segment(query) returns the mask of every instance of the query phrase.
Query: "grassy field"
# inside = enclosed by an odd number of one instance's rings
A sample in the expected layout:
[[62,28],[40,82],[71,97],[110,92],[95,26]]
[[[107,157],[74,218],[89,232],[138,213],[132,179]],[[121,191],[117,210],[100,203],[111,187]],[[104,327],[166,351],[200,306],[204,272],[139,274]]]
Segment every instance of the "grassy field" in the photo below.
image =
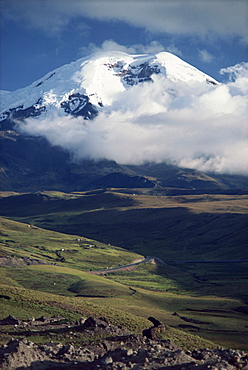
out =
[[[71,320],[88,314],[103,315],[138,332],[150,326],[146,318],[152,315],[169,325],[168,335],[185,346],[188,340],[194,346],[203,345],[198,336],[219,345],[244,349],[248,349],[247,306],[248,298],[247,275],[248,265],[245,244],[245,228],[247,220],[247,195],[196,195],[175,197],[126,194],[111,192],[63,194],[59,192],[36,194],[15,194],[1,199],[2,212],[0,242],[0,261],[6,260],[0,267],[0,294],[11,298],[0,298],[1,319],[9,314],[24,317],[57,314]],[[172,261],[164,265],[141,264],[135,271],[113,272],[104,276],[97,276],[86,272],[125,265],[145,255],[151,255]],[[26,265],[23,258],[44,260],[47,264]],[[3,334],[2,342],[7,340]],[[183,264],[183,260],[192,261]],[[192,337],[190,333],[198,335]]]
[[114,191],[82,193],[74,193],[70,195],[62,193],[55,193],[25,194],[1,199],[0,204],[2,215],[43,228],[70,234],[82,235],[90,239],[94,239],[106,244],[112,244],[142,255],[152,254],[165,260],[172,260],[247,259],[248,255],[247,247],[248,195],[214,195],[163,196],[155,196],[139,194],[125,194]]
[[[21,319],[27,319],[30,317],[39,317],[42,315],[54,315],[64,317],[69,323],[81,317],[87,317],[91,316],[98,317],[106,317],[112,324],[124,326],[136,334],[141,334],[142,330],[150,326],[150,322],[141,316],[136,314],[131,313],[119,308],[113,307],[107,304],[103,304],[101,300],[78,297],[68,297],[15,287],[0,285],[0,295],[9,295],[11,298],[5,305],[1,305],[1,315],[6,316],[10,312]],[[169,326],[167,327],[165,338],[169,339],[185,349],[200,348],[206,347],[211,348],[217,347],[214,343],[191,333],[187,333]],[[37,334],[35,331],[29,333],[29,339],[37,343],[53,340],[53,342],[71,342],[71,338],[69,332],[62,335],[57,330],[46,332],[41,336]],[[14,333],[7,333],[8,328],[1,327],[0,342],[5,343],[11,339],[11,334],[18,338],[23,338],[23,329],[16,329]],[[73,343],[76,344],[76,339],[73,337]],[[91,337],[91,341],[97,338]],[[82,343],[82,338],[79,344]]]

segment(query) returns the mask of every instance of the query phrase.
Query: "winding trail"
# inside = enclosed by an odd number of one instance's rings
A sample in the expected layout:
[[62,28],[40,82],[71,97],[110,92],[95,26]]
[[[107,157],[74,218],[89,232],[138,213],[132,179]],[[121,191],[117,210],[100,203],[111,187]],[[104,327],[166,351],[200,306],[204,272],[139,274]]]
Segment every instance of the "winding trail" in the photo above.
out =
[[140,264],[149,263],[155,264],[159,266],[161,266],[172,263],[174,264],[195,263],[237,263],[248,262],[247,260],[170,260],[166,263],[161,259],[157,257],[150,256],[146,256],[148,257],[141,259],[137,259],[133,261],[129,264],[116,267],[93,271],[86,271],[89,273],[96,275],[100,275],[107,274],[112,272],[121,271],[132,271],[136,269]]
[[148,256],[146,258],[142,259],[138,259],[133,261],[129,264],[116,267],[112,268],[94,271],[86,271],[89,273],[96,275],[100,275],[107,274],[112,272],[121,271],[130,271],[135,270],[138,266],[138,265],[146,263],[150,263],[158,265],[165,265],[165,263],[160,259],[156,257]]

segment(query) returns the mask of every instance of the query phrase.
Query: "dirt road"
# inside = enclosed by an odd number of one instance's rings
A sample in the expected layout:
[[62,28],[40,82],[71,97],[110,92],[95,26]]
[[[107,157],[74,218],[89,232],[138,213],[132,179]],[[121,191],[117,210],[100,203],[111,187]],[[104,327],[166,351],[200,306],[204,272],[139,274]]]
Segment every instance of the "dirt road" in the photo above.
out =
[[106,269],[102,270],[93,271],[89,271],[87,272],[93,274],[97,275],[101,275],[106,274],[117,271],[131,271],[137,268],[138,265],[146,263],[150,263],[160,265],[164,265],[165,263],[160,259],[156,257],[148,256],[146,258],[142,259],[135,260],[133,261],[129,264],[111,268]]

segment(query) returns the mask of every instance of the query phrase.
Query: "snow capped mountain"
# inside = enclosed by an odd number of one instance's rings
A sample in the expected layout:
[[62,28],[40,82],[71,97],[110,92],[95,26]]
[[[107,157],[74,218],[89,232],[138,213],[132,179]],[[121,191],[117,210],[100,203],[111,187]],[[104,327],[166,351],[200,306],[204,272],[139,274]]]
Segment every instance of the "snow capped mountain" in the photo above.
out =
[[56,114],[56,116],[65,116],[69,115],[78,116],[82,116],[86,119],[93,119],[103,107],[110,106],[121,94],[135,85],[145,83],[154,82],[155,75],[159,75],[166,80],[187,82],[207,83],[214,85],[218,85],[217,81],[190,65],[171,53],[165,52],[159,53],[155,55],[130,55],[120,52],[106,52],[94,54],[87,58],[83,58],[54,70],[25,88],[11,92],[1,91],[1,96],[0,121],[7,118],[14,119],[22,119],[30,117],[49,116]]
[[[137,186],[146,187],[163,186],[192,188],[247,187],[247,180],[239,180],[231,178],[227,185],[212,177],[212,173],[247,175],[247,144],[245,136],[247,129],[246,107],[247,107],[246,81],[242,71],[234,82],[220,84],[214,79],[172,54],[164,52],[153,55],[130,55],[120,52],[102,52],[83,58],[54,70],[25,88],[11,92],[1,91],[0,128],[0,135],[2,154],[0,162],[0,185],[6,190],[46,188],[78,190],[99,187]],[[235,71],[241,68],[233,66]]]

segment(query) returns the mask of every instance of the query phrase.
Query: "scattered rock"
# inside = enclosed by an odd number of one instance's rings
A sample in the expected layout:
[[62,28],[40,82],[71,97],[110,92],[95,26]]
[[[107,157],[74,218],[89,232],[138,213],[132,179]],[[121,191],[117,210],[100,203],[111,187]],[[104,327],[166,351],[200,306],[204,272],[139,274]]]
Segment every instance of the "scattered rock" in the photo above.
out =
[[106,328],[108,326],[108,322],[107,319],[104,318],[98,319],[91,317],[89,317],[82,325],[83,330],[85,328],[87,328],[94,329],[98,327],[101,328]]
[[[177,346],[168,340],[156,340],[132,334],[125,329],[121,333],[121,329],[111,324],[104,318],[99,318],[89,317],[82,325],[74,324],[73,329],[80,327],[81,331],[96,331],[100,333],[104,331],[111,335],[104,340],[95,341],[84,345],[77,346],[71,343],[64,345],[57,343],[49,343],[42,345],[38,345],[25,339],[19,340],[12,340],[7,344],[0,347],[0,368],[3,370],[64,370],[125,370],[132,369],[137,370],[141,369],[154,370],[160,369],[187,370],[191,370],[195,369],[202,370],[235,370],[239,369],[248,370],[248,353],[243,351],[219,348],[215,349],[199,349],[185,352]],[[156,331],[166,327],[162,323],[153,318],[152,322],[156,325],[147,330],[152,330]],[[50,323],[51,317],[42,317],[33,321],[35,322]],[[19,321],[12,316],[0,321],[2,322],[14,322]]]
[[106,356],[103,360],[103,364],[108,365],[108,364],[112,364],[113,362],[113,361],[112,357],[108,356]]
[[56,316],[51,317],[41,316],[42,317],[32,320],[32,324],[35,325],[43,325],[54,324],[59,322],[65,318]]
[[85,323],[86,319],[82,317],[75,323],[78,325],[83,325]]

